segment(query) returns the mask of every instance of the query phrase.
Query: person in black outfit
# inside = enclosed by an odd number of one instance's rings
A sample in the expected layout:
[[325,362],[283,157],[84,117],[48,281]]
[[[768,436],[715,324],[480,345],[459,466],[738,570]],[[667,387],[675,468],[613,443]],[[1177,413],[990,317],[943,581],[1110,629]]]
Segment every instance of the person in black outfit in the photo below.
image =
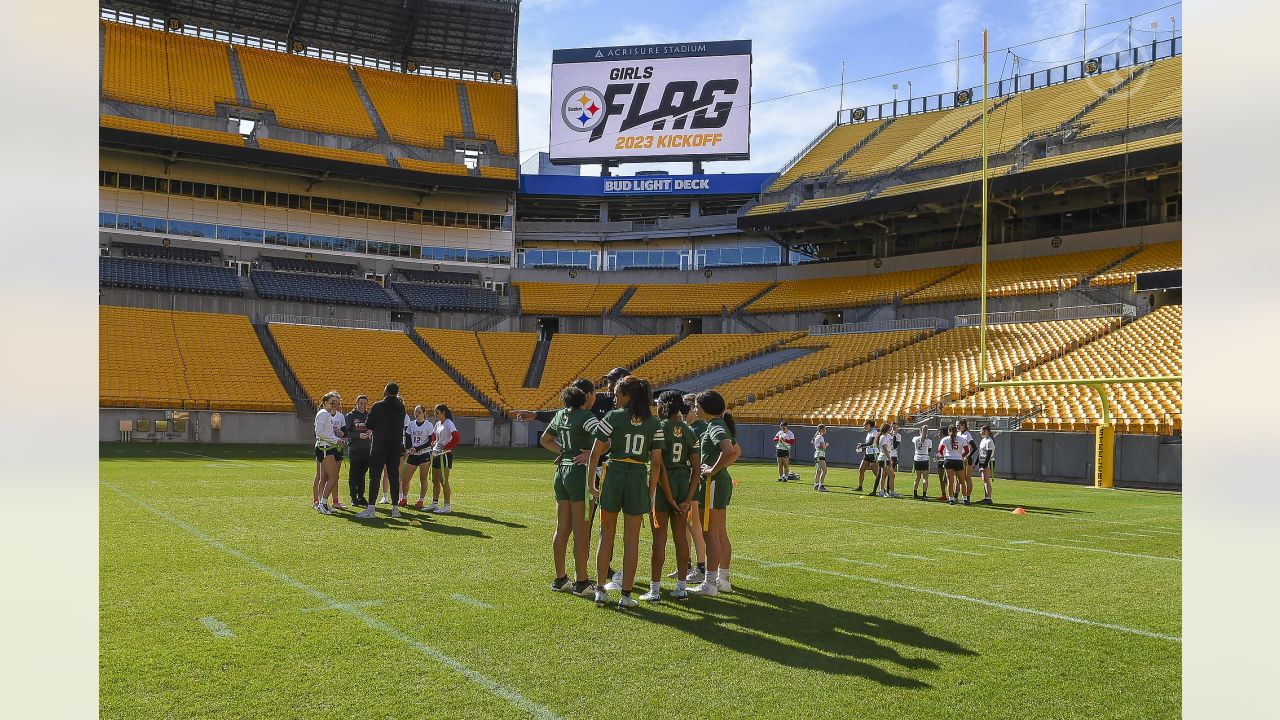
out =
[[368,506],[368,501],[365,496],[365,483],[370,460],[371,433],[366,427],[369,403],[366,394],[357,396],[355,408],[346,415],[346,424],[343,436],[348,439],[347,448],[350,457],[348,482],[353,506]]
[[[386,385],[383,399],[373,404],[364,425],[372,434],[370,453],[368,491],[366,499],[374,498],[385,467],[389,477],[389,496],[391,503],[391,517],[400,517],[398,505],[400,488],[399,477],[399,464],[403,453],[405,406],[398,397],[399,391],[398,384],[391,382]],[[358,517],[373,518],[376,502],[370,501],[367,507]]]

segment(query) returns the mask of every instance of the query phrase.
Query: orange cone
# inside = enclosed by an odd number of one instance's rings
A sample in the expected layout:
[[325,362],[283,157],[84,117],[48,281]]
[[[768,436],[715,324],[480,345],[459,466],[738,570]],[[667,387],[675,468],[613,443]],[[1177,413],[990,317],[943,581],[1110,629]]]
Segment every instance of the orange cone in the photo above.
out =
[[1018,507],[1011,511],[1015,515],[1023,516],[1027,513],[1025,511],[1022,507]]

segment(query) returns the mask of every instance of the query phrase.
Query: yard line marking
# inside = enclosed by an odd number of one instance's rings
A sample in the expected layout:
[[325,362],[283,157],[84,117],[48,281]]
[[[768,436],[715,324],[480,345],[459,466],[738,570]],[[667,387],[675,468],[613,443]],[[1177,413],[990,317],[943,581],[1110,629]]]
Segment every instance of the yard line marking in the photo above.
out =
[[318,607],[305,608],[300,611],[306,613],[319,612],[333,610],[344,610],[379,606],[383,605],[381,600],[368,600],[366,601],[359,601],[351,603],[340,603],[330,604]]
[[450,596],[453,600],[472,607],[483,610],[488,610],[493,609],[494,606],[474,598],[458,593],[452,593]]
[[1152,536],[1148,534],[1137,533],[1118,531],[1109,531],[1108,534],[1111,535],[1118,535],[1130,537],[1146,538],[1150,538]]
[[837,557],[836,560],[843,562],[859,565],[874,567],[887,567],[885,564],[871,561],[866,561],[853,559],[842,557]]
[[890,552],[886,554],[891,557],[916,560],[934,561],[934,558],[919,555],[907,554],[902,554]]
[[1034,543],[1036,541],[1030,540],[1025,539],[1023,540],[1010,540],[1007,542],[1011,545],[1021,545]]
[[[413,638],[402,631],[354,607],[347,605],[340,608],[373,629],[377,630],[456,672],[496,697],[502,698],[531,716],[548,720],[564,720],[547,707],[534,702],[517,691],[458,661],[438,649]],[[110,483],[100,480],[101,485],[157,517],[179,528],[213,548],[223,551],[253,568],[326,604],[343,605],[337,599],[294,578],[222,542],[180,519],[148,504]]]
[[801,561],[781,562],[774,562],[756,561],[763,567],[767,568],[788,567],[801,567],[802,565]]
[[[1054,612],[1024,607],[923,587],[872,577],[856,575],[801,565],[794,569],[820,574],[891,588],[969,602],[998,609],[1060,620],[1067,622],[1097,627],[1181,644],[1181,637],[1146,630],[1085,619]],[[737,554],[737,558],[759,563],[767,562]]]
[[[1090,546],[1082,546],[1062,545],[1037,541],[1032,541],[1033,544],[1038,546],[1083,551],[1095,552],[1120,556],[1181,563],[1183,558],[1168,556],[1161,556],[1138,553],[1133,553],[1094,547]],[[1115,540],[1118,538],[1106,538],[1105,539]]]
[[740,572],[736,571],[732,571],[732,575],[735,577],[750,580],[760,580],[759,577]]
[[230,638],[236,636],[229,627],[214,617],[209,617],[199,618],[199,622],[212,632],[216,637]]
[[978,557],[985,557],[986,555],[982,553],[943,547],[939,547],[938,550],[941,551],[955,554],[959,554]]

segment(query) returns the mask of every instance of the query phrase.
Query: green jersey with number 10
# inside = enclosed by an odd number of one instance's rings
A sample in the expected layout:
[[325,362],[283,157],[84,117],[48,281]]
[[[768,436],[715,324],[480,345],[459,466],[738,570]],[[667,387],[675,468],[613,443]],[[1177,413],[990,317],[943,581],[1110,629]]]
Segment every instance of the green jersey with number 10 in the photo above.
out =
[[611,460],[629,460],[641,463],[648,463],[652,449],[665,449],[665,441],[658,419],[653,416],[642,419],[633,416],[630,410],[624,408],[611,411],[601,420],[594,433],[596,438],[610,443],[609,455]]

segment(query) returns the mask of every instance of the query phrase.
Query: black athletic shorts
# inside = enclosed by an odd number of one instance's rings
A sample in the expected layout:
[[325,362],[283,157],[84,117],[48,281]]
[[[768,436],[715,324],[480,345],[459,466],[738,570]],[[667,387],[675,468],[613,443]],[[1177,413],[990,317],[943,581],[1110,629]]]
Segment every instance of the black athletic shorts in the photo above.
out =
[[979,469],[984,469],[988,467],[991,463],[989,458],[980,458],[975,461],[975,466]]
[[945,470],[953,470],[958,472],[964,470],[964,461],[961,459],[946,459],[944,463]]
[[864,454],[863,462],[874,465],[877,464],[876,455],[874,454]]
[[341,448],[337,446],[331,447],[327,450],[323,450],[318,446],[314,448],[315,450],[315,455],[317,462],[322,462],[326,455],[335,457],[337,460],[341,461]]
[[452,468],[453,462],[452,452],[451,451],[433,457],[431,466],[433,469]]
[[789,458],[789,450],[785,449],[777,449],[776,454],[777,458]]
[[928,471],[929,467],[929,460],[915,460],[914,463],[914,470],[919,471]]
[[425,452],[423,453],[409,453],[406,458],[406,462],[408,465],[419,466],[428,462],[431,458],[431,452]]

